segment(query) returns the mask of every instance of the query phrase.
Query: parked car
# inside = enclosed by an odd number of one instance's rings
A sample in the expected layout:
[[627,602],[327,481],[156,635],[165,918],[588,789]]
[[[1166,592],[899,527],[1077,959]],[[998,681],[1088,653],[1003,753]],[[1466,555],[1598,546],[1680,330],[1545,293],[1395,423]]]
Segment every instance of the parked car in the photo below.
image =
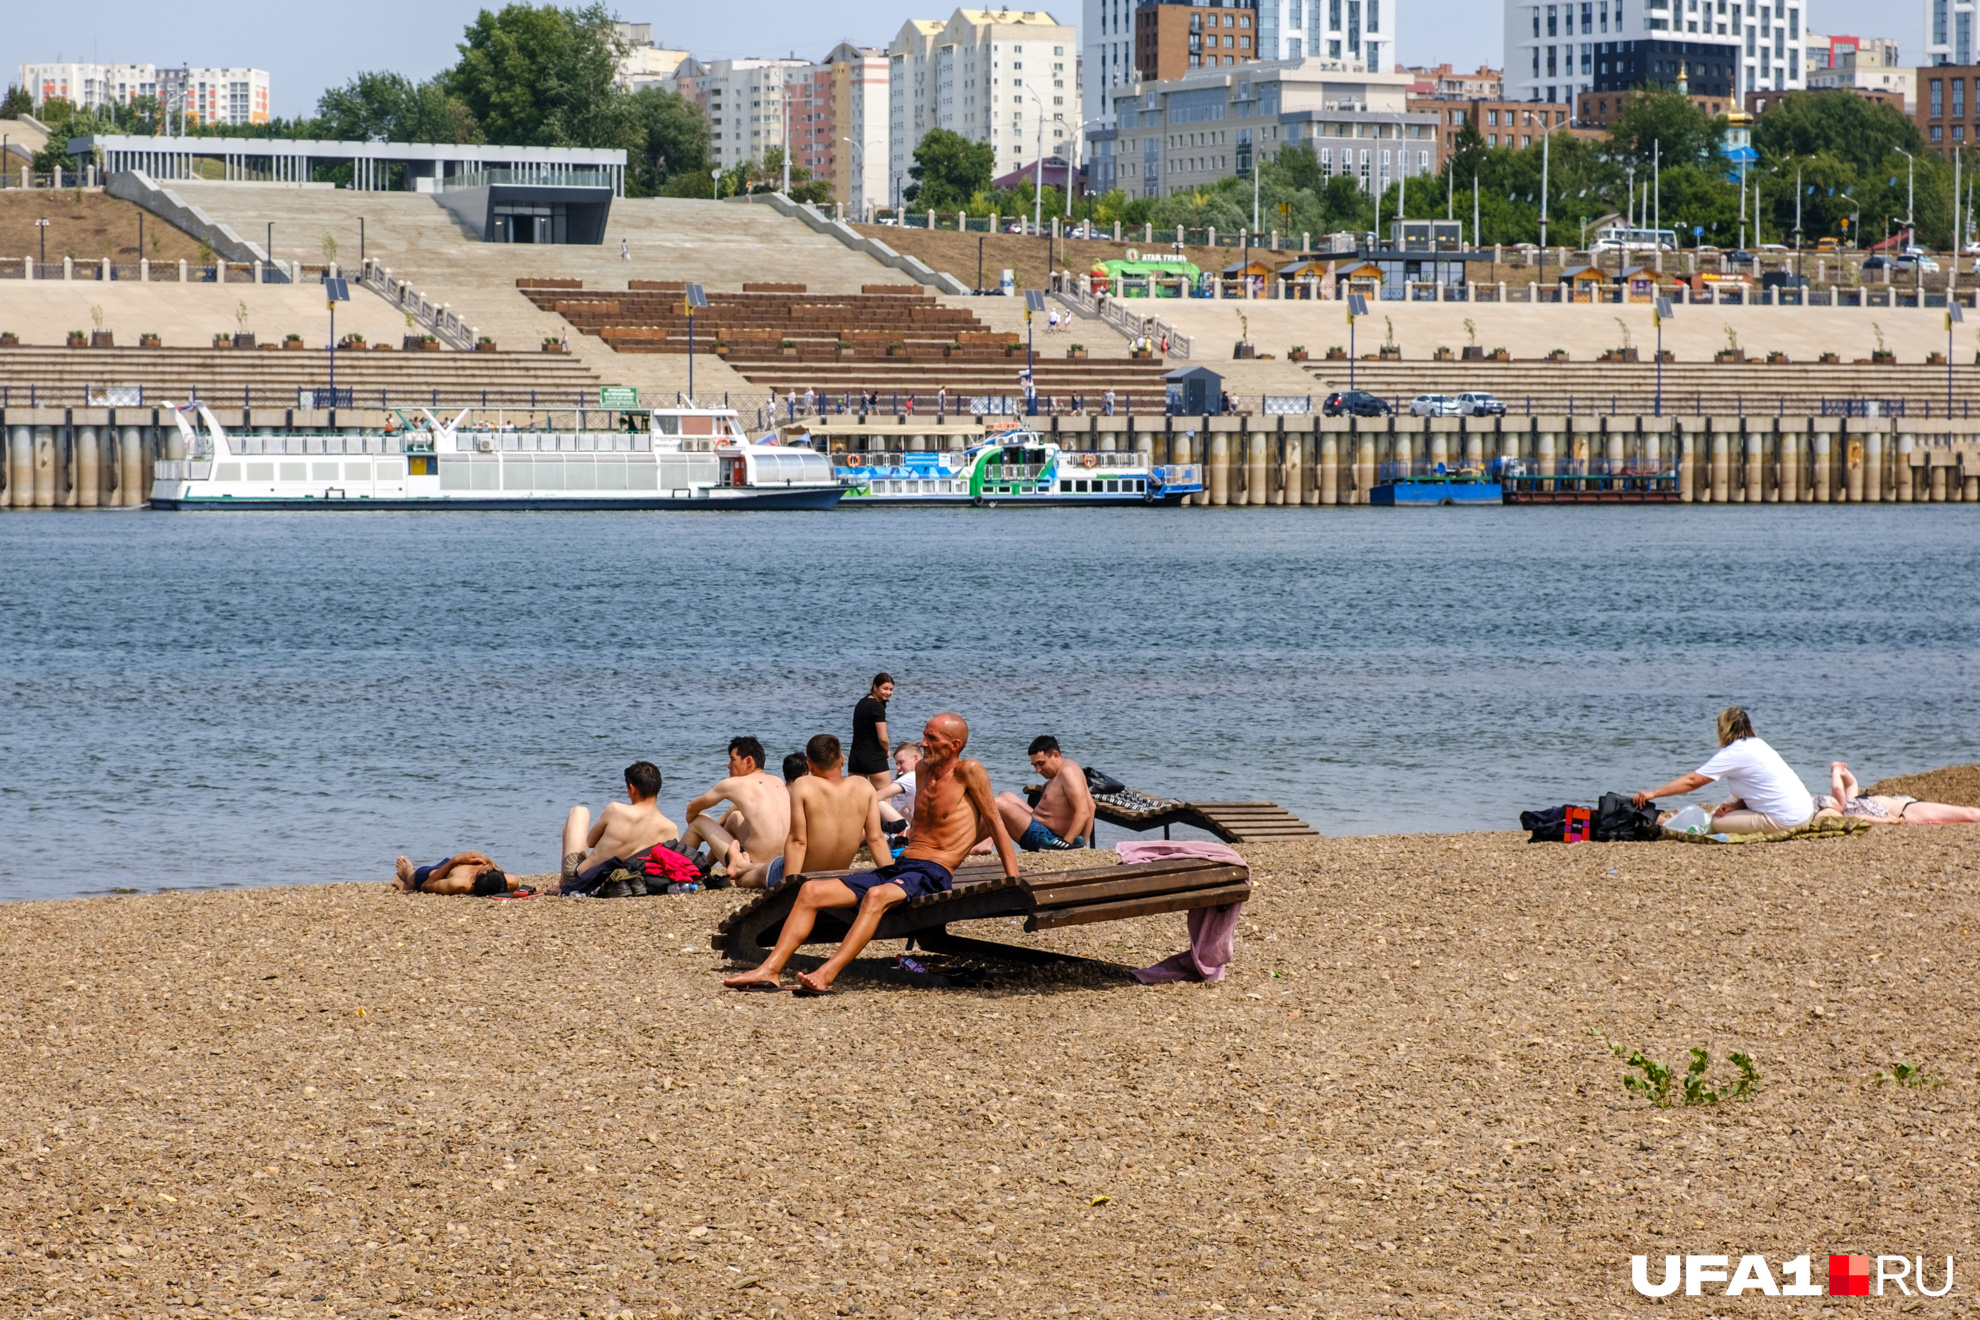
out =
[[1757,251],[1764,253],[1785,253],[1790,250],[1786,245],[1772,243],[1757,244]]
[[1417,417],[1461,416],[1457,398],[1438,394],[1425,394],[1414,397],[1409,407],[1409,415]]
[[1393,415],[1394,409],[1389,402],[1365,391],[1352,390],[1334,392],[1327,397],[1323,404],[1323,415],[1330,416],[1346,415],[1374,417]]
[[1891,259],[1880,254],[1873,254],[1862,261],[1860,269],[1865,272],[1887,269],[1895,265]]
[[1457,395],[1460,416],[1503,416],[1507,413],[1505,405],[1489,392],[1464,392]]
[[1068,230],[1066,236],[1070,238],[1087,240],[1103,237],[1096,227],[1089,222],[1082,222]]
[[1938,263],[1930,257],[1921,254],[1905,253],[1893,259],[1891,264],[1897,269],[1902,270],[1916,269],[1925,273],[1937,273],[1940,269]]
[[1837,254],[1840,250],[1839,240],[1833,237],[1824,237],[1816,241],[1814,250],[1817,254],[1828,255]]
[[1728,266],[1751,265],[1755,259],[1751,252],[1741,249],[1736,249],[1723,254],[1721,260],[1723,265]]

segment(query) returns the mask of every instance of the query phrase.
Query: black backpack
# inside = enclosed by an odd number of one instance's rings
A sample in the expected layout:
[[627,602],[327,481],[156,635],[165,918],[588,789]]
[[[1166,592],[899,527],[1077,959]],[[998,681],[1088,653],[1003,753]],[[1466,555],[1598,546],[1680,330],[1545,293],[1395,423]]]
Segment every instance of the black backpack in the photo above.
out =
[[[1590,841],[1603,842],[1648,841],[1660,838],[1662,831],[1657,822],[1655,808],[1636,808],[1627,794],[1605,793],[1592,813]],[[1534,812],[1521,812],[1520,826],[1530,832],[1530,842],[1560,842],[1564,840],[1567,805]]]

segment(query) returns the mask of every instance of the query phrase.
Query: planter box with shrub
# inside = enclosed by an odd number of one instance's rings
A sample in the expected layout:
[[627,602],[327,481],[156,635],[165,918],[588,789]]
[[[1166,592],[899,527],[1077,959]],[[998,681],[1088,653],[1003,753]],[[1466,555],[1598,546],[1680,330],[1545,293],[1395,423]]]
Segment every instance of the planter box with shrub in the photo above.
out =
[[1294,345],[1289,348],[1286,355],[1288,361],[1304,362],[1309,360],[1309,355],[1306,349],[1300,345]]
[[232,346],[237,349],[252,349],[256,347],[256,336],[251,333],[241,332],[232,336]]
[[114,333],[110,331],[98,330],[91,333],[90,344],[92,348],[106,349],[114,347]]
[[77,330],[68,332],[66,339],[67,346],[71,348],[81,348],[88,345],[88,337],[84,332]]
[[[160,335],[153,333],[145,333],[140,335],[139,348],[162,348],[162,339]],[[0,344],[4,344],[4,338],[0,338]]]
[[1442,362],[1448,362],[1456,360],[1453,351],[1447,347],[1440,346],[1433,351],[1433,361]]
[[1721,363],[1739,364],[1746,362],[1745,350],[1734,348],[1715,351],[1714,362]]
[[[1841,359],[1839,354],[1834,352],[1823,352],[1818,355],[1818,362],[1822,364],[1840,364]],[[1976,361],[1980,361],[1980,355],[1976,355]]]
[[1334,346],[1327,349],[1324,356],[1325,361],[1346,361],[1348,357],[1347,350],[1338,346]]
[[[543,341],[541,348],[544,353],[558,354],[566,352],[565,346],[559,339],[548,338]],[[718,353],[722,352],[726,346],[718,341],[715,347]]]
[[1946,358],[1944,354],[1940,352],[1934,351],[1927,354],[1926,365],[1933,366],[1942,366],[1946,365]]
[[1474,345],[1463,347],[1462,352],[1462,361],[1482,361],[1486,359],[1486,354],[1483,348]]
[[1074,344],[1068,347],[1066,355],[1068,359],[1086,359],[1089,353],[1083,344]]
[[477,340],[473,351],[492,353],[498,351],[497,342],[488,336],[481,336]]
[[1790,358],[1784,351],[1769,351],[1766,355],[1766,363],[1771,364],[1790,364]]
[[20,340],[17,333],[9,331],[0,333],[0,347],[20,347]]
[[1640,361],[1639,350],[1633,347],[1626,348],[1616,348],[1606,351],[1599,356],[1598,361],[1608,363],[1635,363]]
[[1871,358],[1872,364],[1894,365],[1897,361],[1894,351],[1883,349],[1873,351]]
[[1511,362],[1511,357],[1509,350],[1502,348],[1494,348],[1489,355],[1489,360],[1496,362]]
[[1545,356],[1545,360],[1551,362],[1566,362],[1570,359],[1567,350],[1557,348],[1548,352]]
[[285,351],[300,351],[306,347],[304,340],[300,334],[288,334],[284,339],[282,346]]

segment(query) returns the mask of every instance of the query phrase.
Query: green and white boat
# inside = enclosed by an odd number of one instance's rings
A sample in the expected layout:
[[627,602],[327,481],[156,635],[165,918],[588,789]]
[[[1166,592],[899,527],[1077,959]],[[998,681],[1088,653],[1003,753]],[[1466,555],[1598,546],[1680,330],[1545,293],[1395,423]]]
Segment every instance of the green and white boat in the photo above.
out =
[[849,505],[927,504],[980,506],[1027,505],[1073,506],[1178,504],[1184,495],[1202,491],[1201,464],[1151,464],[1140,451],[1067,451],[1034,431],[1006,431],[963,450],[834,454],[834,467]]

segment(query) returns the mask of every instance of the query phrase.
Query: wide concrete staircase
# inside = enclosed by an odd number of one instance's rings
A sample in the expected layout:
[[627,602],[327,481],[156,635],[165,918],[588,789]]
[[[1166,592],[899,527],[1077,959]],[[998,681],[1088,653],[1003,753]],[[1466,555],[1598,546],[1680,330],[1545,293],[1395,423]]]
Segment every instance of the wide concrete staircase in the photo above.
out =
[[[629,279],[697,282],[712,290],[740,291],[744,282],[787,280],[847,290],[900,276],[871,258],[766,207],[671,199],[615,199],[605,244],[598,246],[489,244],[469,236],[431,196],[403,193],[368,193],[241,183],[173,183],[174,192],[247,238],[262,243],[273,224],[272,253],[277,259],[322,264],[325,236],[334,240],[339,264],[356,269],[361,255],[375,259],[437,303],[447,304],[478,332],[509,346],[529,347],[565,330],[564,322],[517,292],[517,279],[534,276],[581,280],[591,287],[623,286]],[[640,386],[648,400],[668,400],[688,386],[684,357],[617,355],[601,340],[572,338],[574,356],[608,382]],[[695,386],[705,401],[713,392],[763,393],[712,356],[695,363]],[[623,239],[632,259],[620,258]]]
[[[739,293],[709,293],[708,307],[695,315],[696,346],[701,353],[716,352],[754,385],[783,394],[813,392],[835,398],[872,396],[882,412],[961,406],[961,398],[1014,397],[1022,391],[1018,373],[1029,361],[1023,335],[989,328],[957,300],[939,300],[915,285],[864,285],[859,293],[812,293],[802,284],[750,283]],[[536,280],[521,290],[535,305],[624,354],[686,354],[689,324],[678,285],[634,280],[627,290],[583,290],[572,281]],[[1072,358],[1064,335],[1038,343],[1033,376],[1039,395],[1097,409],[1109,390],[1121,410],[1160,411],[1166,401],[1165,363],[1124,357]]]
[[[330,381],[330,355],[326,350],[141,348],[87,349],[0,347],[0,407],[155,407],[196,397],[216,408],[260,410],[320,406],[302,394],[326,389]],[[574,355],[533,352],[408,352],[340,349],[335,360],[336,387],[352,392],[348,405],[362,411],[403,407],[597,408],[599,376]]]
[[[1945,417],[1948,399],[1948,368],[1921,364],[1685,363],[1666,363],[1662,370],[1661,405],[1664,414],[1728,416],[1820,415],[1874,404],[1878,411],[1914,417]],[[1359,362],[1354,363],[1354,386],[1395,402],[1402,411],[1417,394],[1489,391],[1505,403],[1510,413],[1651,413],[1659,406],[1658,370],[1651,362]],[[1950,374],[1953,415],[1965,417],[1980,382],[1980,366],[1955,366]],[[1348,363],[1320,361],[1306,364],[1316,383],[1315,395],[1346,385]]]

